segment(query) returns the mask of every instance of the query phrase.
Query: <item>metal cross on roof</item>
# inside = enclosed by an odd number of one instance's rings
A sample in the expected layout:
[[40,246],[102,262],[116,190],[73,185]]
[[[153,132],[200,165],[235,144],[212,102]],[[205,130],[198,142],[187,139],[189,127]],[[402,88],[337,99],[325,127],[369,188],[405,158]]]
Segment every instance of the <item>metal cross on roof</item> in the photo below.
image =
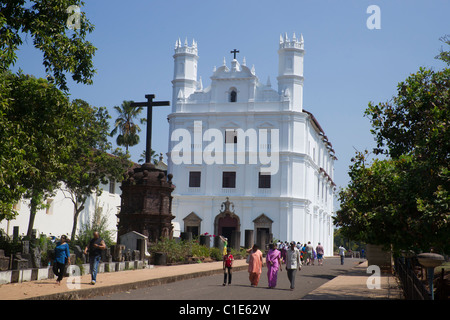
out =
[[234,59],[236,59],[236,54],[240,52],[239,51],[235,49],[232,51],[229,52],[234,54]]

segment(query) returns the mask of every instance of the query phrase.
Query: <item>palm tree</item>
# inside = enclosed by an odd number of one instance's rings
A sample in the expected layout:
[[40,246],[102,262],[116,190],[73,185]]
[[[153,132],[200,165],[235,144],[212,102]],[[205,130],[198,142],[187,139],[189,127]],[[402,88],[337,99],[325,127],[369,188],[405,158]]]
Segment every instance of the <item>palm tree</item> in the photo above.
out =
[[[159,161],[158,156],[153,149],[152,149],[150,153],[150,158],[154,165],[157,165]],[[144,150],[142,154],[139,156],[142,157],[138,160],[138,164],[139,163],[145,162],[146,156],[146,150]]]
[[[141,130],[138,124],[134,123],[134,119],[136,119],[143,109],[142,107],[132,107],[131,104],[134,101],[123,101],[122,106],[114,106],[114,109],[118,112],[119,116],[115,121],[115,125],[113,129],[110,134],[111,137],[119,132],[116,141],[117,145],[121,146],[125,146],[127,155],[128,153],[128,148],[138,144],[140,139],[138,134]],[[144,118],[139,119],[142,125],[147,120]]]

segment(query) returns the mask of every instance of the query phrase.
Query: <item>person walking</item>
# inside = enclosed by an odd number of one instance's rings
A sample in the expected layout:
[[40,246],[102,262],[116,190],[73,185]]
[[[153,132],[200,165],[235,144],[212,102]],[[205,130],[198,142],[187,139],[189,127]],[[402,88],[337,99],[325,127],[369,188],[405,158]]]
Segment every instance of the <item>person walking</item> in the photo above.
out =
[[268,281],[268,285],[269,289],[275,288],[277,283],[277,280],[278,270],[282,271],[281,264],[281,253],[274,244],[269,244],[269,250],[266,256],[266,263],[268,271],[267,273]]
[[318,263],[319,266],[323,266],[323,261],[324,249],[320,242],[319,242],[316,248],[317,257]]
[[307,255],[306,248],[306,244],[307,243],[303,244],[301,251],[301,257],[302,263],[306,263]]
[[286,258],[286,252],[288,248],[286,247],[285,243],[281,242],[281,244],[278,248],[281,254],[281,258],[284,262]]
[[308,244],[306,246],[307,260],[306,258],[307,265],[310,265],[311,263],[312,256],[313,246],[312,246],[310,241],[308,241]]
[[286,269],[289,281],[290,281],[290,289],[291,291],[295,289],[295,280],[297,269],[297,267],[299,271],[301,268],[300,251],[296,248],[295,243],[296,242],[291,242],[290,247],[287,251],[286,256]]
[[95,285],[97,280],[96,278],[98,270],[98,266],[101,259],[101,251],[106,249],[106,245],[104,241],[99,235],[98,231],[94,231],[93,236],[93,237],[90,241],[88,247],[87,245],[84,251],[86,255],[88,250],[89,252],[89,258],[91,277],[91,285]]
[[230,285],[232,280],[232,267],[234,259],[233,255],[231,254],[231,250],[229,247],[227,250],[227,254],[223,256],[223,261],[224,279],[223,286],[226,286],[227,280],[227,274],[228,276],[228,285]]
[[66,265],[70,263],[70,255],[69,246],[67,242],[67,236],[62,234],[60,241],[56,243],[56,246],[54,250],[55,258],[53,265],[53,271],[57,278],[57,284],[60,285],[62,280],[65,273]]
[[342,245],[337,249],[339,250],[339,254],[341,262],[341,265],[345,264],[344,263],[345,252],[347,251]]
[[249,261],[249,265],[248,269],[249,275],[249,279],[252,287],[256,287],[257,286],[259,282],[260,276],[262,272],[263,257],[261,252],[256,244],[254,244],[252,248],[246,251],[250,254]]

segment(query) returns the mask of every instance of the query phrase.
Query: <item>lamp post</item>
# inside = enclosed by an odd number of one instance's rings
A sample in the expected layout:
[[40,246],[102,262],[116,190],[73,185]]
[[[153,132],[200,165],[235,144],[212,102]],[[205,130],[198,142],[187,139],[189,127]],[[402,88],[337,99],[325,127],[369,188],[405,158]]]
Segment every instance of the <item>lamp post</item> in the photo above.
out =
[[418,260],[421,265],[427,269],[430,291],[431,296],[431,300],[434,300],[434,290],[433,286],[434,272],[434,268],[435,268],[441,265],[444,261],[444,257],[441,255],[433,253],[423,253],[418,255],[417,256]]

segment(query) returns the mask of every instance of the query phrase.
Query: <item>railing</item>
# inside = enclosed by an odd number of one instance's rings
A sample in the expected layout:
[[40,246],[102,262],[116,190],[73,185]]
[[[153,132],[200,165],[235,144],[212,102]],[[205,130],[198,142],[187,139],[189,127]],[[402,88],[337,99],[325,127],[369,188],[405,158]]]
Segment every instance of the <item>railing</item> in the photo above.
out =
[[395,270],[398,277],[401,283],[404,295],[406,300],[432,300],[429,292],[421,281],[417,277],[413,269],[415,264],[413,259],[407,258],[396,258],[395,261]]

